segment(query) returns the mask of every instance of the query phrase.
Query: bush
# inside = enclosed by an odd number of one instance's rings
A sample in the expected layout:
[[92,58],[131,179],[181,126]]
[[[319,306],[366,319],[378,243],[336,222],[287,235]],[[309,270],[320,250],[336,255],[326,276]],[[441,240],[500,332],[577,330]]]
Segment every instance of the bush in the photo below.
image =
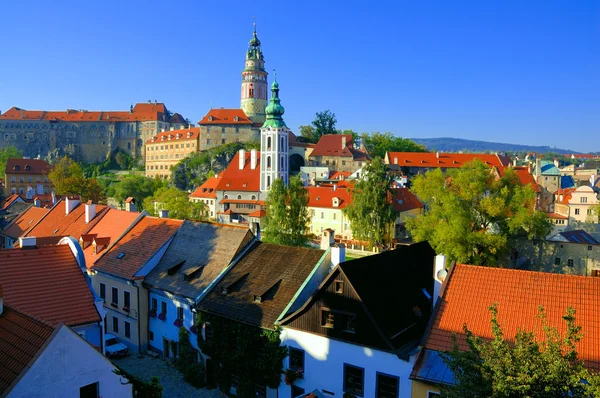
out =
[[203,364],[196,362],[196,353],[191,344],[189,338],[189,331],[185,328],[179,328],[179,356],[176,361],[176,367],[182,374],[185,381],[196,388],[201,388],[205,386],[205,369]]

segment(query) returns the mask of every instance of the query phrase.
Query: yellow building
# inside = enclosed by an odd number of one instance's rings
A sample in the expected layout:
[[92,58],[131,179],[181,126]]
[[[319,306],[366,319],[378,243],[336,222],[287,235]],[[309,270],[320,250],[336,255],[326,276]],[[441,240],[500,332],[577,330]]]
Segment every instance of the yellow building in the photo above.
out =
[[37,195],[49,194],[55,189],[48,177],[51,167],[46,161],[38,159],[16,159],[8,159],[5,171],[5,191],[8,195],[16,193],[31,196],[31,198]]
[[221,179],[217,174],[213,177],[209,178],[206,182],[196,189],[193,193],[189,195],[189,200],[193,202],[202,202],[205,204],[207,211],[206,218],[215,219],[216,217],[216,190],[219,183]]
[[598,200],[596,194],[592,188],[588,186],[582,186],[575,189],[565,189],[557,191],[556,196],[556,200],[554,209],[557,214],[567,218],[568,223],[575,221],[586,222],[592,214],[592,207],[598,204]]
[[169,179],[171,175],[171,167],[175,165],[190,154],[198,151],[199,144],[200,128],[190,128],[188,129],[174,130],[163,132],[153,137],[146,144],[146,176],[151,177],[158,177],[162,179]]

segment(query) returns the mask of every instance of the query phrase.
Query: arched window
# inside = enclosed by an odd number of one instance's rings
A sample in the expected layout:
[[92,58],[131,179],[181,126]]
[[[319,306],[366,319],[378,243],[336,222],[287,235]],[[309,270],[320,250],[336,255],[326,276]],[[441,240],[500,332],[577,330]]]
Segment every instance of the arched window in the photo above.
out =
[[224,199],[228,199],[228,195],[224,195]]
[[240,200],[242,199],[242,195],[237,195],[237,199]]
[[267,176],[267,188],[271,187],[270,186],[271,178],[270,176]]
[[280,143],[280,148],[283,149],[285,145],[284,144],[284,137],[282,136],[280,140],[281,144]]
[[282,166],[280,166],[282,170],[285,170],[285,165],[284,158],[285,157],[281,156],[280,165]]
[[267,168],[270,168],[271,166],[271,157],[269,156],[267,156]]
[[271,137],[267,137],[267,149],[270,150],[271,148],[272,140],[271,142]]

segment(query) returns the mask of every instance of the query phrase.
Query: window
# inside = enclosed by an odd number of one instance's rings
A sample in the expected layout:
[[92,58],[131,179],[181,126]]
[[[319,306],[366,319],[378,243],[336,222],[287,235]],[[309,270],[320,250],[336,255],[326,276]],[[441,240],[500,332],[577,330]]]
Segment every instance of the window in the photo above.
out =
[[118,305],[118,288],[114,287],[112,289],[112,304],[117,305]]
[[321,217],[319,218],[324,219],[324,212],[321,212],[321,216],[320,214]]
[[344,364],[344,392],[350,394],[351,394],[363,397],[364,387],[364,369],[353,366],[352,365]]
[[344,322],[344,330],[342,331],[349,333],[355,333],[356,325],[356,315],[352,314],[346,314],[343,316]]
[[182,307],[177,307],[177,319],[183,321],[184,319],[184,308]]
[[592,250],[592,246],[588,246],[587,249],[589,251],[591,251]]
[[242,195],[237,195],[237,199],[240,200],[242,199]]
[[337,281],[334,281],[334,285],[335,293],[340,294],[344,293],[343,292],[343,281],[339,280],[335,280]]
[[154,341],[154,335],[153,331],[149,330],[148,335],[150,341]]
[[291,388],[291,397],[294,398],[301,396],[304,394],[305,394],[305,389],[302,388],[295,385],[292,385]]
[[104,283],[100,283],[100,297],[105,300],[106,298],[106,287]]
[[300,370],[304,371],[305,353],[305,351],[297,348],[290,347],[289,350],[289,368],[296,370]]
[[331,311],[327,310],[321,310],[321,326],[327,328],[334,328],[335,322],[335,317],[334,315]]
[[580,203],[587,203],[587,197],[581,197],[580,199]]
[[131,324],[129,322],[125,321],[124,324],[125,329],[124,331],[126,339],[131,337]]
[[157,311],[157,300],[156,298],[152,298],[151,301],[151,310],[155,312]]
[[166,317],[167,311],[167,303],[165,301],[161,301],[161,313],[165,315]]
[[95,382],[82,387],[80,387],[80,395],[79,393],[80,398],[97,398],[99,395],[99,383]]
[[568,259],[568,264],[566,264],[570,267],[573,267],[574,265],[573,259]]
[[597,270],[592,270],[591,272],[591,276],[596,277],[600,277],[600,270],[599,270],[595,269]]
[[336,220],[336,213],[333,213],[333,220]]
[[580,209],[575,209],[575,215],[579,215],[580,213]]
[[561,263],[561,259],[557,257],[556,256],[554,263],[556,265],[560,265]]
[[118,333],[119,329],[119,323],[118,318],[114,317],[113,318],[113,331],[116,333]]
[[124,291],[124,308],[130,309],[130,292],[126,291]]
[[381,398],[397,398],[399,393],[399,381],[398,377],[377,373],[376,397]]
[[436,392],[428,391],[428,393],[427,398],[431,398],[440,397],[441,395],[440,393]]

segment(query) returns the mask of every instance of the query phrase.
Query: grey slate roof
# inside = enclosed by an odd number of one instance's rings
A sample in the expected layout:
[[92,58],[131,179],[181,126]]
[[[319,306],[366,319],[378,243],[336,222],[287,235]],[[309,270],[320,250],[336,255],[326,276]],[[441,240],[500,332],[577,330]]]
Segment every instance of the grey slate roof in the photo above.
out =
[[208,286],[230,263],[254,237],[250,230],[246,228],[190,221],[186,220],[180,228],[160,261],[144,280],[145,285],[160,289],[176,295],[193,299],[197,298]]

